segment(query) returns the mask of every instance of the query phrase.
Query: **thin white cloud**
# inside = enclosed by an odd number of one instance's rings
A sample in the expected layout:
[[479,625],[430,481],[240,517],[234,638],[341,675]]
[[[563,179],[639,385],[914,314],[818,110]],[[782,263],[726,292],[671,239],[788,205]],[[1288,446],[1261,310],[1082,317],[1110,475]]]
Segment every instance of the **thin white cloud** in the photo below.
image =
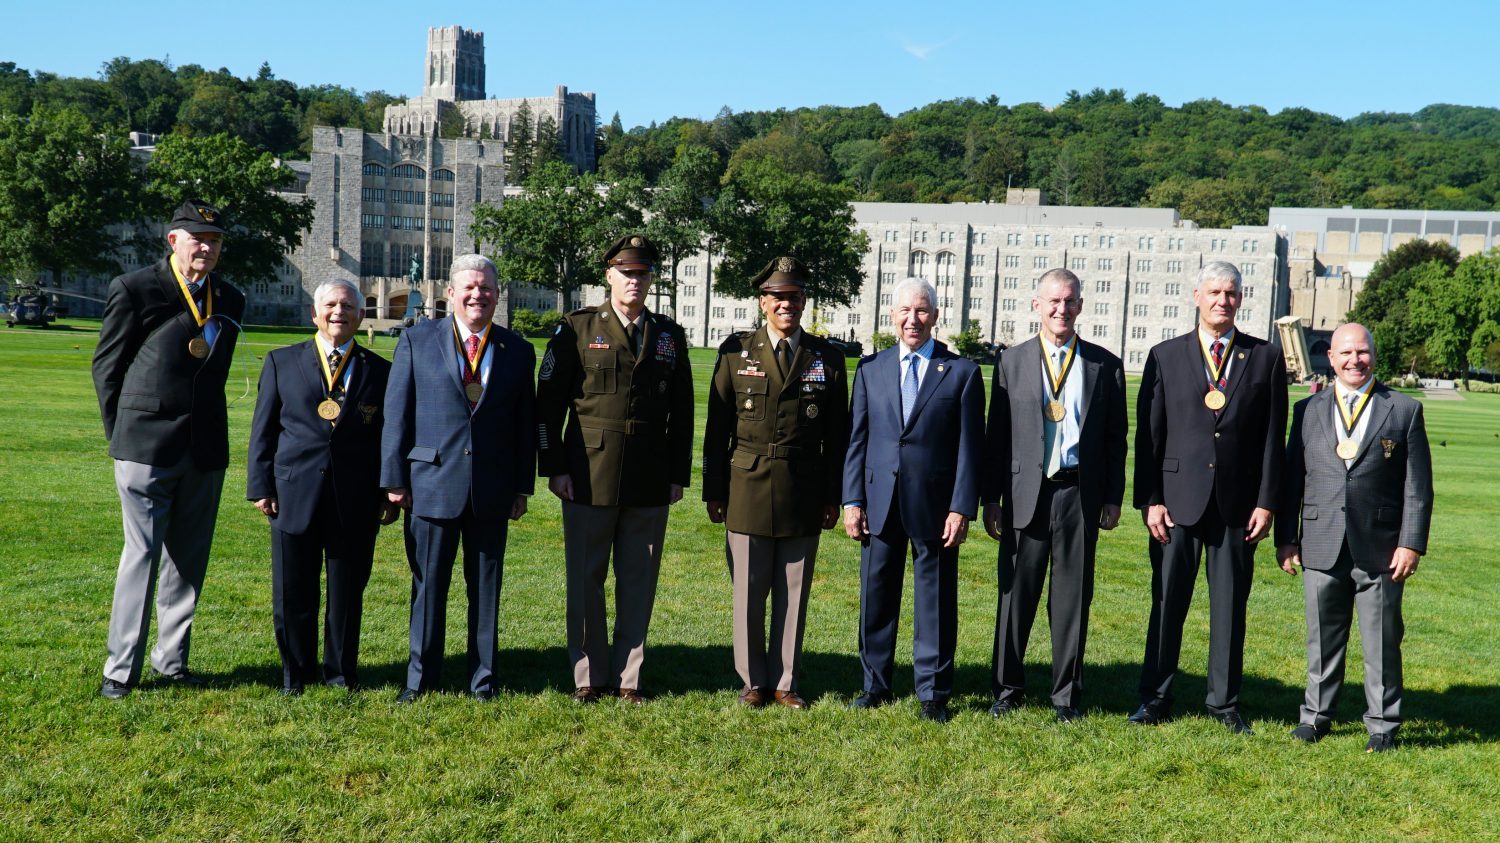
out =
[[925,61],[939,50],[957,40],[955,36],[934,44],[914,44],[904,41],[903,46],[904,51],[919,60]]

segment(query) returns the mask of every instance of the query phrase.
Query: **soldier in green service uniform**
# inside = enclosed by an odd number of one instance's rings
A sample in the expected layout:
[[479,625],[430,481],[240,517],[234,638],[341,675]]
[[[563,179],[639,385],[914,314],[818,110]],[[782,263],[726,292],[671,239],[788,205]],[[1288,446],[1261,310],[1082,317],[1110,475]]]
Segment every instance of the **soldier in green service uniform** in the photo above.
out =
[[[796,689],[807,603],[820,531],[839,522],[842,471],[848,438],[848,396],[844,356],[826,340],[801,330],[808,269],[792,256],[774,259],[754,279],[766,323],[756,331],[732,335],[720,347],[709,397],[703,459],[703,496],[711,522],[727,524],[727,552],[733,587],[733,647],[735,667],[744,684],[739,701],[754,708],[770,702],[798,710],[807,705]],[[768,594],[772,609],[768,643],[765,614]]]
[[[644,702],[639,677],[653,607],[669,506],[679,500],[690,480],[694,398],[687,344],[682,327],[667,317],[649,312],[644,305],[658,258],[657,248],[644,236],[628,235],[615,242],[604,255],[610,298],[603,304],[574,311],[563,317],[548,345],[539,373],[537,399],[539,472],[562,502],[566,573],[566,627],[577,701],[590,703],[610,693],[636,705]],[[605,583],[613,555],[616,612],[612,648],[606,626]]]

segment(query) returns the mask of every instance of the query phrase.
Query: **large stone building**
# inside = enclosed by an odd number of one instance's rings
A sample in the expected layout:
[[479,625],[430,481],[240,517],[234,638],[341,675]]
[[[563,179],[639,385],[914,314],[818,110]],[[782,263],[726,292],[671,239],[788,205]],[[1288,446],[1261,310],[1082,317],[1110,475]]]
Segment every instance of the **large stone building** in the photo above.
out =
[[429,29],[425,61],[423,95],[386,107],[384,126],[387,135],[436,136],[448,112],[457,112],[467,137],[510,141],[518,124],[517,117],[524,103],[534,126],[544,120],[552,122],[561,143],[563,159],[582,171],[595,170],[595,96],[592,92],[570,93],[565,85],[556,86],[553,96],[506,99],[485,99],[486,72],[483,33],[454,26]]

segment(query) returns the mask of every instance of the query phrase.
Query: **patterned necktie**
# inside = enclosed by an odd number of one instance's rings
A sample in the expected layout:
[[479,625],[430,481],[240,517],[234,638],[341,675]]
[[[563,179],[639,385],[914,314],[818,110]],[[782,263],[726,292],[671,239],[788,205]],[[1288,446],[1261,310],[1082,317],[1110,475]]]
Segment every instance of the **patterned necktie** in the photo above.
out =
[[916,402],[919,390],[918,377],[918,365],[921,358],[916,354],[912,354],[907,357],[907,374],[903,380],[901,393],[902,399],[902,408],[903,424],[908,423]]
[[1223,362],[1224,344],[1222,339],[1216,339],[1212,345],[1211,352],[1214,367],[1218,374],[1216,385],[1222,391],[1227,385],[1226,373],[1223,366]]
[[328,354],[329,371],[335,379],[329,390],[329,398],[342,405],[345,395],[343,383],[343,374],[339,372],[339,367],[342,361],[342,355],[338,349],[334,348]]
[[[481,381],[480,374],[475,364],[479,349],[480,337],[476,334],[471,334],[465,342],[466,353],[469,363],[463,369],[462,381],[466,385]],[[468,402],[472,410],[478,403],[472,400]]]
[[784,380],[787,377],[791,367],[791,354],[789,340],[783,339],[779,341],[777,348],[777,359],[781,374]]

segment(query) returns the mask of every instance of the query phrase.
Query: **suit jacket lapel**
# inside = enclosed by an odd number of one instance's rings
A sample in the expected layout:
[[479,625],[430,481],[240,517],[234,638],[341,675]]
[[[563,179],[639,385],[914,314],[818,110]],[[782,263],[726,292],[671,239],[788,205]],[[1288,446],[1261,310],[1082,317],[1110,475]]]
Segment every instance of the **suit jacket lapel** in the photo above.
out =
[[308,394],[312,397],[314,409],[326,396],[321,365],[318,358],[321,354],[321,350],[315,337],[303,343],[298,346],[297,363],[296,368],[304,378]]
[[1084,352],[1084,341],[1078,339],[1077,344],[1075,367],[1081,364],[1083,377],[1082,404],[1080,411],[1080,430],[1086,421],[1089,410],[1093,402],[1098,379],[1099,365],[1097,361],[1093,359],[1091,354],[1086,356]]
[[335,423],[336,430],[347,416],[351,414],[351,405],[356,407],[365,387],[369,368],[365,349],[353,341],[350,348],[350,353],[354,358],[349,365],[353,367],[341,412]]
[[1318,429],[1322,431],[1322,437],[1330,453],[1337,448],[1337,433],[1330,421],[1329,414],[1336,410],[1331,404],[1336,402],[1336,398],[1330,399],[1322,396],[1330,396],[1337,395],[1331,386],[1329,389],[1319,393],[1309,404],[1304,419],[1304,424],[1316,425]]
[[[935,343],[932,357],[928,362],[927,372],[923,376],[916,401],[909,418],[903,428],[903,432],[910,429],[911,425],[916,421],[926,403],[937,389],[940,382],[946,375],[949,368],[947,361],[952,357],[942,343]],[[898,389],[897,398],[899,407],[900,393]],[[900,373],[898,357],[898,379]]]
[[1366,411],[1370,416],[1357,453],[1350,466],[1351,470],[1360,464],[1374,441],[1379,440],[1379,436],[1391,411],[1391,404],[1388,393],[1378,383],[1371,386],[1373,393]]
[[[1255,347],[1250,345],[1242,346],[1237,342],[1227,350],[1233,359],[1227,379],[1228,382],[1225,389],[1226,399],[1232,399],[1238,385],[1245,380]],[[1236,328],[1236,339],[1243,335]]]
[[454,387],[463,395],[464,389],[460,367],[468,364],[465,360],[461,362],[458,354],[457,345],[456,317],[450,315],[448,328],[440,341],[440,353]]

